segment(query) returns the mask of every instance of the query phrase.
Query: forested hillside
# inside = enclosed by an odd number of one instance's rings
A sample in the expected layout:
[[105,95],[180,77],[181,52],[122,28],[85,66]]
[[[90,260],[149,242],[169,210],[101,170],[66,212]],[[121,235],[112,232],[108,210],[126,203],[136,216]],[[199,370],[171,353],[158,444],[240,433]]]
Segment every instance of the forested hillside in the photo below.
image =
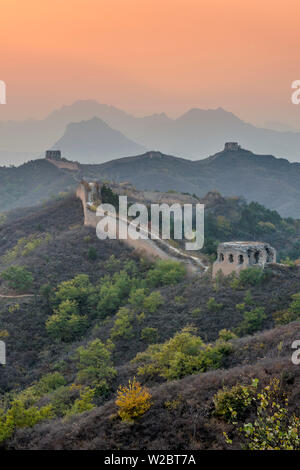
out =
[[[280,429],[284,438],[274,438],[270,445],[299,448],[296,437],[288,434],[288,425],[299,432],[298,415],[299,368],[291,363],[292,343],[300,332],[300,270],[295,266],[272,265],[264,271],[256,268],[245,270],[240,278],[219,276],[212,282],[209,270],[204,276],[190,276],[179,262],[150,259],[137,254],[117,240],[99,241],[93,228],[82,227],[83,217],[81,203],[71,196],[26,211],[23,218],[10,213],[1,225],[0,266],[0,339],[7,344],[7,364],[0,369],[0,442],[3,449],[164,449],[251,448],[256,445],[242,423],[253,423],[262,412],[262,426],[266,424],[266,416],[272,416],[272,408],[260,409],[261,394],[267,398],[273,396],[279,408]],[[271,419],[265,432],[270,433],[275,425]],[[270,223],[283,223],[275,214]],[[285,402],[283,393],[287,394],[290,403]]]

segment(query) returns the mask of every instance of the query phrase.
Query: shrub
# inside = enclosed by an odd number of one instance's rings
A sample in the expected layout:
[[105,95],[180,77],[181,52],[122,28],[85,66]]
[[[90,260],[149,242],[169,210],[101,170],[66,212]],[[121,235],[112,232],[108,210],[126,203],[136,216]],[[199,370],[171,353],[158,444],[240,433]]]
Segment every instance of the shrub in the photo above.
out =
[[245,304],[250,306],[254,304],[253,296],[252,295],[250,290],[247,290],[244,298],[244,302]]
[[185,303],[185,298],[182,296],[175,296],[174,300],[175,304],[182,305]]
[[234,276],[232,276],[232,280],[230,284],[230,286],[233,290],[237,290],[242,288],[241,282],[240,281],[238,277]]
[[4,224],[6,219],[7,219],[7,216],[4,214],[0,214],[0,226]]
[[151,344],[156,342],[158,337],[158,328],[146,327],[141,331],[141,339],[146,342],[146,343]]
[[291,313],[298,317],[300,317],[300,293],[297,293],[291,296],[293,300],[290,305],[289,310]]
[[244,286],[246,286],[250,285],[255,286],[261,283],[262,283],[265,278],[265,273],[262,267],[248,267],[248,268],[241,270],[239,274],[239,283]]
[[121,307],[117,313],[116,315],[116,319],[110,334],[111,338],[114,339],[118,337],[122,337],[128,339],[132,338],[133,336],[133,331],[132,322],[133,316],[129,309],[125,307]]
[[104,344],[100,339],[96,339],[88,344],[86,348],[82,347],[82,346],[77,349],[78,358],[77,365],[78,372],[77,377],[77,381],[82,384],[86,384],[95,387],[97,393],[103,394],[107,392],[109,388],[109,382],[116,374],[111,358],[111,344]]
[[55,294],[55,301],[57,304],[66,300],[71,301],[75,301],[78,307],[79,311],[85,312],[94,302],[93,294],[95,293],[95,289],[91,283],[87,274],[78,274],[73,279],[63,282],[59,285]]
[[50,373],[43,376],[39,381],[35,388],[40,394],[40,395],[51,392],[52,391],[66,384],[66,381],[62,374],[58,372],[53,372],[55,373]]
[[119,198],[117,194],[112,191],[110,187],[105,184],[103,184],[103,186],[101,188],[101,199],[102,203],[108,203],[114,206],[117,211],[118,211],[119,207]]
[[140,383],[134,378],[133,381],[129,381],[129,386],[119,387],[117,394],[116,404],[118,408],[118,414],[123,421],[131,421],[131,422],[145,414],[150,408],[152,403],[151,402],[152,397],[149,391],[146,387],[142,387]]
[[101,319],[116,312],[120,305],[121,301],[120,291],[116,286],[112,284],[105,284],[101,286],[100,291],[100,296],[99,301],[97,307],[97,311]]
[[280,382],[276,377],[256,397],[257,412],[254,422],[249,422],[243,425],[240,432],[244,436],[245,442],[245,448],[249,450],[300,450],[300,419],[294,415],[289,416],[288,409],[288,400],[280,392]]
[[223,330],[220,330],[218,335],[219,339],[224,341],[226,342],[237,338],[237,336],[232,331],[225,329],[221,329]]
[[273,313],[273,318],[276,325],[284,325],[294,321],[299,317],[295,312],[291,312],[291,310],[289,309],[284,309],[286,310],[277,311]]
[[97,259],[98,255],[97,251],[95,247],[91,246],[92,247],[89,247],[87,256],[90,261],[95,261]]
[[182,331],[175,334],[174,337],[162,344],[158,344],[150,345],[144,352],[138,353],[132,362],[139,364],[138,370],[138,374],[152,377],[159,376],[169,380],[179,379],[187,375],[196,374],[211,369],[216,369],[221,367],[224,358],[232,349],[231,345],[222,341],[217,341],[215,345],[205,344],[200,337],[195,335],[196,330],[192,327],[185,327]]
[[53,339],[68,342],[73,340],[81,336],[85,332],[88,327],[87,317],[79,314],[79,309],[76,301],[64,300],[54,312],[56,312],[50,316],[46,322],[46,329],[49,334]]
[[39,422],[53,417],[51,405],[44,406],[39,409],[33,406],[28,408],[26,408],[24,403],[20,400],[16,399],[11,403],[11,406],[6,412],[2,409],[0,409],[0,443],[7,439],[11,437],[15,431],[20,428],[32,427]]
[[201,308],[194,308],[196,309],[192,310],[191,315],[195,318],[201,317],[200,316],[202,312]]
[[213,397],[214,407],[215,407],[214,414],[221,417],[226,421],[231,422],[236,422],[237,420],[241,420],[245,416],[245,412],[248,411],[253,402],[256,390],[257,390],[258,380],[254,379],[251,385],[244,385],[238,384],[229,389],[225,387],[221,390]]
[[257,307],[249,311],[245,311],[243,320],[237,329],[238,335],[252,334],[262,328],[263,321],[266,319],[265,311],[263,307]]
[[0,339],[2,340],[9,337],[10,336],[9,332],[5,329],[1,330],[0,331]]
[[16,290],[18,292],[26,291],[30,288],[33,282],[33,277],[31,273],[24,267],[20,266],[11,266],[6,270],[1,273],[1,277],[8,282],[9,287]]
[[288,257],[285,258],[280,260],[280,263],[285,265],[289,267],[294,267],[296,266],[295,261],[292,260]]
[[129,304],[137,310],[142,308],[146,297],[146,292],[144,288],[139,288],[131,291],[128,302],[129,302]]
[[90,410],[94,408],[96,406],[93,404],[93,400],[95,393],[95,389],[89,387],[85,387],[84,389],[80,391],[80,398],[76,399],[72,407],[66,414],[69,415],[79,414]]
[[[255,408],[255,415],[254,419],[239,426],[237,422],[233,422],[234,426],[236,427],[243,446],[247,450],[300,450],[300,421],[298,417],[293,414],[291,415],[288,410],[288,400],[285,395],[280,392],[280,383],[279,379],[275,378],[259,393],[255,393],[251,399],[252,403]],[[243,395],[239,403],[248,403],[249,397],[244,400]],[[227,443],[232,444],[231,440],[224,432]],[[239,418],[238,413],[235,418]]]
[[214,311],[218,311],[222,309],[223,305],[221,303],[217,303],[214,297],[210,297],[207,303],[207,307],[209,311],[213,312]]
[[280,311],[275,312],[273,315],[274,320],[276,324],[276,325],[280,325],[287,324],[298,319],[300,316],[300,293],[295,293],[297,294],[292,295],[292,299],[293,299],[288,309]]
[[17,303],[13,305],[10,305],[8,309],[9,313],[13,314],[14,313],[18,311],[20,311],[20,305],[21,304]]
[[15,259],[21,256],[28,256],[32,252],[39,246],[44,242],[48,242],[52,239],[50,234],[40,234],[38,235],[31,235],[27,238],[24,237],[18,240],[17,244],[10,250],[6,252],[2,259],[4,263],[9,263]]
[[51,297],[53,293],[53,290],[50,284],[43,284],[40,288],[40,294],[45,300],[49,305],[51,298]]
[[157,292],[152,292],[149,296],[144,299],[144,301],[143,306],[145,310],[151,313],[155,313],[157,311],[158,307],[164,304],[164,300],[160,292],[156,291]]
[[121,262],[114,256],[116,255],[111,255],[109,259],[105,262],[104,266],[106,270],[111,271],[116,271],[120,268]]
[[109,276],[107,276],[101,280],[100,287],[99,299],[97,307],[98,313],[102,319],[103,318],[116,312],[121,305],[124,304],[135,282],[131,280],[126,271],[123,270],[118,273],[115,273],[112,278]]
[[127,260],[124,264],[124,269],[128,274],[135,275],[138,273],[138,269],[137,265],[134,260]]
[[242,303],[236,304],[236,306],[235,306],[238,311],[243,313],[245,311],[246,305],[244,302]]
[[160,260],[155,263],[154,268],[150,269],[147,274],[146,279],[147,285],[150,287],[157,287],[165,285],[174,285],[181,281],[184,277],[186,273],[186,268],[182,263],[170,260]]

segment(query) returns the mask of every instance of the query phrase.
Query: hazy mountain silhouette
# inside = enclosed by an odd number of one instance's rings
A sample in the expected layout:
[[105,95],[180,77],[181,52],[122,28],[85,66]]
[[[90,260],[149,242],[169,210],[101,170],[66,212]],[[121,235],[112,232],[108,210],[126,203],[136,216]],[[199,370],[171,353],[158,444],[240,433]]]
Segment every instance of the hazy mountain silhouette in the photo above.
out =
[[135,155],[140,152],[145,150],[145,148],[137,144],[126,137],[120,132],[111,128],[101,119],[95,117],[87,121],[83,121],[78,123],[72,123],[68,125],[64,134],[56,143],[52,148],[60,149],[63,155],[69,159],[78,161],[82,163],[97,163],[109,160],[113,158],[118,158],[122,156]]
[[17,152],[26,154],[30,152],[35,156],[44,152],[46,148],[51,148],[54,143],[63,135],[67,125],[72,122],[77,122],[93,118],[94,116],[103,117],[107,122],[113,120],[118,124],[118,119],[121,120],[126,118],[130,119],[130,116],[114,107],[100,104],[93,100],[81,100],[67,106],[63,106],[59,109],[54,111],[42,120],[30,119],[23,121],[4,121],[0,122],[0,152],[7,153],[8,156]]
[[[31,120],[16,122],[0,122],[0,156],[5,163],[20,161],[23,155],[25,161],[30,153],[35,158],[49,148],[62,137],[68,124],[89,120],[95,116],[101,119],[112,128],[121,132],[128,139],[147,149],[155,149],[162,152],[194,160],[216,153],[225,141],[239,141],[244,148],[251,148],[254,152],[279,155],[293,161],[300,161],[300,132],[282,131],[261,128],[245,122],[233,114],[221,108],[210,110],[192,109],[176,119],[172,119],[163,113],[142,117],[135,117],[117,108],[99,103],[93,100],[82,100],[56,110],[43,120]],[[107,158],[114,158],[114,154],[107,152]],[[127,154],[124,149],[123,155]]]

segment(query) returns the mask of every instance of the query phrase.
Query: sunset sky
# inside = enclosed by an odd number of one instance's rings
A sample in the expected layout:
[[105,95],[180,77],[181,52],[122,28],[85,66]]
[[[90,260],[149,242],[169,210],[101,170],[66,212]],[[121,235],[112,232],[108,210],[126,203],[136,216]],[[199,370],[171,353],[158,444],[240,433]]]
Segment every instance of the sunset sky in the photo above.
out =
[[291,82],[300,78],[300,3],[296,0],[65,0],[0,0],[0,48],[1,56],[0,79],[7,83],[7,105],[0,105],[0,120],[33,117],[44,117],[53,109],[80,99],[93,98],[103,103],[112,104],[138,115],[163,111],[175,116],[191,107],[214,108],[221,106],[247,120],[259,124],[272,120],[288,123],[300,129],[300,106],[291,104]]

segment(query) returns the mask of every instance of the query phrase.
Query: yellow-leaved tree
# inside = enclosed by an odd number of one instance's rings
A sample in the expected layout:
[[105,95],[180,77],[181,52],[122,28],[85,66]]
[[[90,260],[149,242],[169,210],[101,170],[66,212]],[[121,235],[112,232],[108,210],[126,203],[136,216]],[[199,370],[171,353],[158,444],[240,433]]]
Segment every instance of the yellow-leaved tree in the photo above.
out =
[[141,416],[149,410],[152,404],[151,400],[152,396],[147,388],[142,386],[135,378],[131,381],[130,379],[128,386],[120,386],[117,393],[118,395],[115,403],[118,407],[118,413],[123,421],[133,421],[137,418]]

